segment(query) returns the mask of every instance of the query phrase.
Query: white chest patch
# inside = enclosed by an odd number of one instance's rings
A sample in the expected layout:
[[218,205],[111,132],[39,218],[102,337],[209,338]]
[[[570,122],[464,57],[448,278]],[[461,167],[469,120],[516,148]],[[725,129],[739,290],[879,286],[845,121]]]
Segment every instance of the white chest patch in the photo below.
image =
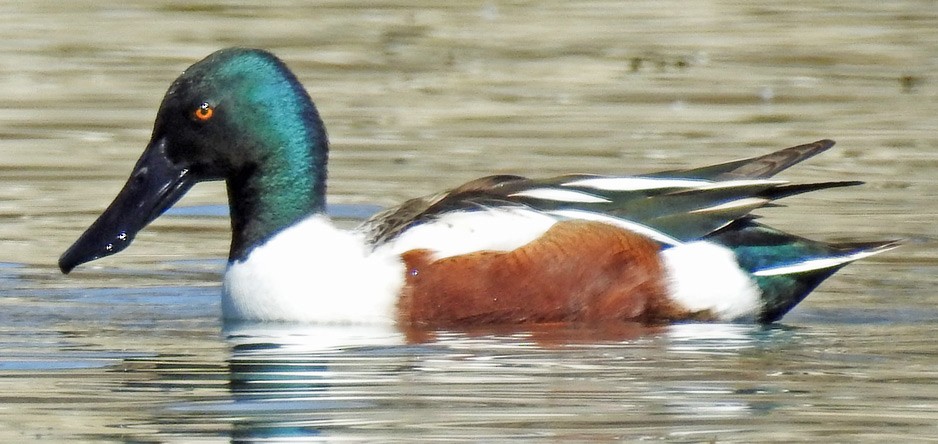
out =
[[397,297],[404,282],[404,265],[398,256],[369,252],[360,234],[336,228],[325,216],[313,216],[285,230],[264,244],[254,249],[246,259],[229,265],[224,276],[223,312],[226,319],[328,323],[391,323],[395,322]]
[[762,307],[761,292],[756,284],[745,271],[740,268],[732,251],[714,243],[703,241],[696,241],[669,248],[660,253],[668,274],[668,288],[671,298],[691,311],[711,310],[721,321],[742,321],[755,319]]

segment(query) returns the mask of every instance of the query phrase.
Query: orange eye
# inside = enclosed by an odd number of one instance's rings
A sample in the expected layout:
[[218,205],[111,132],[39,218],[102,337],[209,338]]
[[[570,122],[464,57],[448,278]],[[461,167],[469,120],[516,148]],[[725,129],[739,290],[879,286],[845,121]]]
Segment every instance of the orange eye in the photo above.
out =
[[202,102],[199,107],[194,110],[193,115],[194,118],[199,121],[207,121],[212,118],[214,112],[214,108],[207,102]]

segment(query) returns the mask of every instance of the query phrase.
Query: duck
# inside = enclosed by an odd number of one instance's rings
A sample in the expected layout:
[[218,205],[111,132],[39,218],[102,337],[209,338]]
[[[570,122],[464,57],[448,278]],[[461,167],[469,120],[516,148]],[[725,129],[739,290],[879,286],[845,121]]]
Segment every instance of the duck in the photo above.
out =
[[452,328],[494,325],[714,322],[776,323],[827,278],[851,262],[892,249],[899,240],[838,243],[816,241],[781,231],[759,222],[753,212],[786,197],[819,190],[861,184],[856,181],[793,183],[772,178],[778,173],[835,145],[832,140],[821,140],[746,159],[700,167],[637,175],[574,174],[536,179],[513,175],[495,175],[477,179],[440,193],[415,198],[375,214],[353,229],[339,228],[326,213],[326,183],[329,142],[321,116],[305,88],[283,61],[267,50],[244,48],[221,49],[189,67],[171,84],[158,109],[151,138],[122,189],[106,209],[59,258],[58,266],[65,275],[81,264],[118,253],[130,245],[136,234],[178,201],[197,182],[223,180],[226,184],[232,235],[222,286],[222,317],[227,321],[288,322],[334,324],[391,324],[410,327]]

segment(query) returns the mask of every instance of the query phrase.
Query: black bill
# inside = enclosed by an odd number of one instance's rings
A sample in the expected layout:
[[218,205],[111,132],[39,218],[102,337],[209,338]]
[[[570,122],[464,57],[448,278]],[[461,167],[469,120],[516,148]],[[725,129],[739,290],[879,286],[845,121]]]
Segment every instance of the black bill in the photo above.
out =
[[78,265],[117,253],[128,247],[137,233],[180,199],[191,187],[195,182],[188,169],[173,164],[166,154],[166,140],[161,138],[152,141],[136,164],[130,177],[115,199],[97,219],[59,259],[58,263],[62,272],[67,274]]

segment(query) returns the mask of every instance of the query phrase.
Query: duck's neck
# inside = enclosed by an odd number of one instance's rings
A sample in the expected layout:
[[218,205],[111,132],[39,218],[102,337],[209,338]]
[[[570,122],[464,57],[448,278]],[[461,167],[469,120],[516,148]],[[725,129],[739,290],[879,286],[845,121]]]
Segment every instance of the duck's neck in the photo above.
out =
[[246,166],[241,173],[227,179],[227,185],[232,227],[232,241],[229,254],[229,262],[245,259],[254,248],[262,244],[286,228],[311,214],[325,213],[326,167],[328,151],[328,141],[322,122],[315,114],[302,129],[295,129],[293,134],[285,134],[281,137],[266,135],[257,143],[278,144],[277,149],[267,150],[270,154],[261,161]]

